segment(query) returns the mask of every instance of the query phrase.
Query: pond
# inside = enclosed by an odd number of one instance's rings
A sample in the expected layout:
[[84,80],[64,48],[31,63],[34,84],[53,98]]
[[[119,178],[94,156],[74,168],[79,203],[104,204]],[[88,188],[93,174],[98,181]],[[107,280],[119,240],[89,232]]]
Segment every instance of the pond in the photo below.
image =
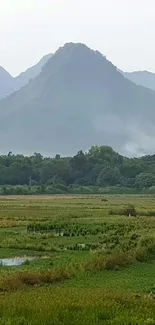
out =
[[24,262],[28,260],[29,261],[34,260],[34,257],[16,257],[12,258],[8,258],[0,259],[0,265],[3,266],[19,266],[23,264]]

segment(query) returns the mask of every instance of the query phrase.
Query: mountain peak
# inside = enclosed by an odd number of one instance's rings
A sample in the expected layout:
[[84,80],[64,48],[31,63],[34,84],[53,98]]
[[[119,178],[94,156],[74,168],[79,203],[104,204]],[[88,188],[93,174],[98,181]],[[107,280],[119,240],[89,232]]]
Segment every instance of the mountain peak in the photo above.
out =
[[[43,69],[45,75],[47,72],[49,75],[52,70],[56,71],[56,69],[67,69],[68,66],[68,73],[70,70],[70,74],[74,74],[75,73],[76,75],[80,73],[84,75],[85,74],[89,71],[92,76],[94,70],[96,77],[98,72],[100,75],[101,73],[98,68],[101,64],[103,72],[107,71],[107,67],[108,67],[110,71],[111,69],[115,69],[114,65],[110,62],[108,61],[104,55],[97,51],[90,49],[89,47],[82,43],[74,43],[70,42],[65,44],[56,51],[53,56],[52,59],[47,62]],[[95,73],[95,69],[97,69],[96,71]]]
[[1,65],[0,67],[0,73],[1,77],[7,77],[5,76],[12,78],[13,80],[13,77],[8,73],[10,72],[7,72]]
[[80,43],[66,43],[63,47],[59,48],[44,66],[39,75],[17,92],[8,98],[0,102],[0,126],[1,130],[0,147],[8,151],[11,150],[15,152],[22,150],[27,151],[40,151],[64,154],[70,155],[76,151],[81,150],[85,151],[93,144],[99,145],[105,143],[113,147],[121,152],[133,152],[142,150],[146,153],[154,150],[155,98],[155,93],[147,88],[137,86],[129,80],[125,79],[112,63],[110,62],[100,53],[91,49],[85,45]]
[[87,54],[96,54],[100,56],[101,57],[103,57],[103,54],[102,54],[98,51],[93,50],[88,47],[88,46],[83,43],[77,43],[69,42],[65,44],[63,45],[65,46],[60,47],[55,53],[55,55],[60,54],[66,55],[65,54],[65,53],[69,55],[73,55],[75,54],[77,55],[81,53],[82,55]]

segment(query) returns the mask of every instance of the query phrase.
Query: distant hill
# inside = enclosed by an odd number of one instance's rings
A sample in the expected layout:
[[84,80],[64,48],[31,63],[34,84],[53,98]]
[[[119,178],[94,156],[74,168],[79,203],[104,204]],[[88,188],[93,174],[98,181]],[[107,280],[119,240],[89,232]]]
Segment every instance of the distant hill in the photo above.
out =
[[41,71],[43,67],[47,62],[50,57],[51,59],[52,54],[47,54],[49,55],[44,56],[37,64],[31,67],[24,72],[23,72],[18,76],[15,78],[12,77],[6,70],[1,67],[0,68],[0,99],[4,98],[8,96],[15,91],[19,90],[21,88],[27,84],[30,80],[35,78]]
[[29,68],[24,72],[23,72],[18,76],[15,78],[15,82],[16,86],[15,85],[16,90],[17,90],[21,88],[27,84],[30,80],[35,78],[41,71],[43,67],[51,57],[52,55],[53,54],[49,54],[45,56],[37,63],[37,64]]
[[0,99],[5,97],[9,95],[14,89],[14,78],[2,67],[0,67]]
[[130,80],[135,83],[135,84],[145,86],[143,87],[149,88],[155,91],[155,73],[153,73],[146,71],[136,71],[132,72],[122,72],[125,78],[129,79]]
[[17,92],[13,93],[9,98],[5,99],[0,102],[0,151],[27,152],[42,152],[51,155],[55,153],[66,154],[70,155],[81,149],[85,150],[94,144],[100,145],[104,144],[112,146],[119,152],[130,155],[142,154],[154,151],[155,125],[155,92],[149,89],[136,85],[124,77],[111,62],[108,61],[102,54],[97,51],[93,51],[83,44],[68,43],[57,51],[48,61],[43,68],[40,74]]

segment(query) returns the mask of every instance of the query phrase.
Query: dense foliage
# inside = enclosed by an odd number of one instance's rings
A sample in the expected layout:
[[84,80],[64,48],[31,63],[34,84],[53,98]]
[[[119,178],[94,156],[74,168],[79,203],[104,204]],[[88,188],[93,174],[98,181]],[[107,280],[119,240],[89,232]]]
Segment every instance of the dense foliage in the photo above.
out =
[[[60,155],[56,155],[55,158],[44,158],[40,153],[36,153],[32,156],[28,157],[21,155],[14,155],[10,153],[4,156],[0,156],[0,184],[4,194],[9,190],[9,185],[14,186],[27,185],[27,191],[33,191],[34,188],[39,193],[46,193],[52,189],[58,190],[55,192],[70,192],[79,187],[85,187],[89,188],[93,187],[97,189],[101,188],[114,187],[118,189],[125,188],[136,190],[150,189],[153,191],[155,183],[155,155],[138,158],[127,158],[120,155],[114,151],[111,147],[105,146],[94,146],[86,153],[79,151],[74,157],[60,157]],[[17,189],[19,193],[23,191],[20,187]],[[11,195],[11,188],[9,193]]]

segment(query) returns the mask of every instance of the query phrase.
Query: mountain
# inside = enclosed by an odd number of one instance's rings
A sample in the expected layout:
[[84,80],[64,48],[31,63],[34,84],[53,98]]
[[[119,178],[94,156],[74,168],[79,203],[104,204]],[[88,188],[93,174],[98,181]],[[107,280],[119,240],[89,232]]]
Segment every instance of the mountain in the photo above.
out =
[[33,152],[40,152],[51,155],[57,153],[70,155],[81,149],[86,150],[92,145],[100,145],[104,144],[112,146],[119,152],[130,155],[137,155],[154,151],[155,129],[155,92],[149,89],[139,86],[128,80],[118,71],[116,67],[97,51],[93,51],[83,44],[67,43],[56,52],[48,61],[43,68],[40,74],[34,79],[30,81],[27,85],[0,102],[0,152],[8,151],[28,153]]
[[3,98],[7,96],[13,91],[14,87],[14,79],[4,68],[0,66],[0,99]]
[[27,84],[30,80],[35,78],[41,71],[43,67],[51,57],[52,55],[53,54],[49,54],[45,56],[37,63],[37,64],[31,67],[24,72],[23,72],[18,76],[15,78],[12,77],[6,70],[1,67],[0,68],[0,99],[4,98],[8,96],[12,93],[18,90]]
[[143,87],[149,88],[155,91],[155,73],[150,72],[146,71],[136,71],[132,72],[122,72],[125,78],[126,78],[130,80],[135,83],[135,84],[145,86]]
[[42,58],[37,64],[29,68],[24,72],[23,72],[18,76],[15,79],[15,89],[17,90],[21,88],[27,84],[30,80],[35,78],[41,71],[43,67],[51,57],[53,55],[50,53]]

